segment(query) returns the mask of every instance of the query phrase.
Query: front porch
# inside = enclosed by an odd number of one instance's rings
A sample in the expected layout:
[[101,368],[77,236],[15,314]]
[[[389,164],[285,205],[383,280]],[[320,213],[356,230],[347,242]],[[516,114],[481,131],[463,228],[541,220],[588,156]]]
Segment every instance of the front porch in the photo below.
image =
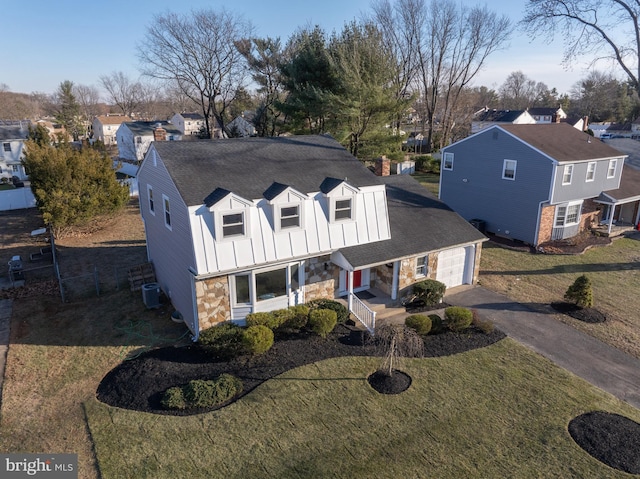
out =
[[617,237],[636,230],[637,226],[629,222],[622,221],[609,224],[602,224],[592,228],[592,232],[595,234],[606,237]]

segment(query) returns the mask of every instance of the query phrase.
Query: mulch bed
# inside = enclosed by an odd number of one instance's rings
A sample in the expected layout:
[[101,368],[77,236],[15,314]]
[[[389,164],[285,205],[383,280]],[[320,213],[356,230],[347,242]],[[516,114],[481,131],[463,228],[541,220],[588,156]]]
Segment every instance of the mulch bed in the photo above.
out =
[[532,246],[520,241],[502,237],[489,233],[485,233],[492,243],[507,249],[531,253],[577,255],[582,253],[595,246],[605,246],[611,244],[612,240],[610,237],[599,236],[587,231],[568,239],[551,241],[540,244],[537,249]]
[[[170,387],[182,385],[194,379],[213,379],[224,373],[230,373],[243,381],[243,391],[235,400],[250,392],[260,384],[293,368],[330,358],[350,356],[380,356],[379,348],[371,341],[362,342],[361,336],[345,325],[338,325],[326,339],[313,335],[302,334],[277,339],[270,351],[258,356],[243,356],[229,360],[215,360],[197,345],[160,348],[144,352],[122,363],[107,374],[98,387],[97,398],[101,401],[115,407],[160,414],[187,415],[205,412],[223,407],[227,404],[213,408],[183,411],[163,409],[160,403],[161,395]],[[445,356],[487,346],[505,337],[504,333],[496,329],[488,335],[473,328],[461,333],[448,332],[427,336],[425,340],[424,357]]]
[[569,302],[552,302],[551,307],[558,312],[565,314],[575,319],[588,323],[602,323],[606,321],[606,316],[598,310],[594,308],[581,308],[574,304]]

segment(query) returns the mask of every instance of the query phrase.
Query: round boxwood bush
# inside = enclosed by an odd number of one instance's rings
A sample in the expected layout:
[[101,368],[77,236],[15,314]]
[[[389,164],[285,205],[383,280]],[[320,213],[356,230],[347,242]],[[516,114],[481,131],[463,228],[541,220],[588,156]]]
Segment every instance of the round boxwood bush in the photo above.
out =
[[261,325],[265,326],[272,330],[274,330],[278,328],[286,318],[284,314],[280,313],[274,314],[276,312],[258,312],[254,313],[251,313],[246,316],[246,324],[248,327],[252,326]]
[[255,326],[251,326],[244,330],[243,335],[243,343],[247,352],[251,354],[262,354],[268,351],[272,346],[274,342],[274,334],[272,330],[265,326],[261,325],[257,325]]
[[320,299],[312,300],[307,304],[311,310],[318,309],[329,309],[335,311],[337,316],[337,323],[344,324],[349,318],[350,314],[346,306],[339,302],[331,299],[322,298]]
[[223,358],[233,358],[243,353],[243,346],[242,341],[243,333],[243,329],[235,324],[231,323],[222,323],[222,324],[209,328],[200,332],[198,342],[202,346],[211,354],[216,357]]
[[310,312],[308,325],[313,332],[324,338],[334,329],[337,323],[337,315],[335,311],[330,309],[315,309]]
[[297,305],[289,308],[288,310],[290,314],[285,322],[281,326],[279,329],[294,330],[298,331],[304,328],[307,324],[310,310],[308,306],[304,305]]
[[427,335],[431,330],[432,324],[431,320],[428,315],[419,314],[415,314],[409,316],[405,318],[405,325],[414,330],[420,335]]
[[465,330],[471,325],[473,318],[472,310],[462,307],[453,306],[445,309],[445,318],[448,328],[452,331],[457,332]]
[[431,328],[430,333],[432,334],[436,334],[441,333],[444,329],[444,325],[441,317],[437,314],[433,313],[434,314],[429,314],[428,316],[431,321]]
[[434,306],[442,302],[446,288],[445,284],[436,280],[431,279],[427,279],[413,285],[413,291],[418,297],[420,299],[424,300],[427,306]]
[[214,380],[193,380],[183,387],[183,393],[188,407],[201,408],[213,407],[223,403],[229,400],[242,391],[242,381],[238,378],[229,374],[223,374]]
[[187,405],[184,396],[183,389],[180,387],[171,387],[165,391],[162,397],[161,401],[161,405],[166,409],[185,409]]

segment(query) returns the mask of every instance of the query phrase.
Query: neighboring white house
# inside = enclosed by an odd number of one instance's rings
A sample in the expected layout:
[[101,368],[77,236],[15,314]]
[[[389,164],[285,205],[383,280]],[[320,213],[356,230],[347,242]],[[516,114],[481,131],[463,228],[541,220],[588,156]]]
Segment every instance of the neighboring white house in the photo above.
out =
[[203,127],[205,126],[205,119],[200,113],[176,113],[170,118],[170,123],[174,125],[184,136],[198,135]]
[[24,143],[28,137],[28,129],[31,122],[25,121],[20,122],[4,122],[0,127],[0,178],[11,178],[15,176],[21,180],[28,179],[22,163]]
[[132,121],[130,117],[123,115],[103,115],[94,117],[92,124],[93,139],[102,141],[106,145],[113,145],[117,143],[116,133],[121,124],[125,122],[130,122]]
[[165,121],[155,121],[149,122],[138,121],[122,123],[119,127],[116,133],[119,157],[126,160],[135,161],[142,161],[150,145],[154,141],[177,141],[181,140],[183,135],[176,127]]
[[[371,289],[379,301],[398,301],[411,290],[413,284],[426,278],[439,280],[449,287],[476,281],[484,236],[408,175],[376,176],[331,137],[319,135],[266,138],[236,138],[193,142],[153,142],[138,172],[141,215],[145,225],[148,259],[153,263],[159,285],[196,337],[199,331],[228,320],[242,322],[249,313],[284,308],[319,298],[345,297],[350,311],[368,328],[374,328],[375,311],[354,293]],[[384,175],[389,173],[388,159],[381,158],[378,171]]]
[[502,124],[534,124],[537,122],[527,110],[500,110],[484,108],[474,114],[471,126],[471,133],[474,134],[491,126]]
[[563,120],[567,118],[567,115],[561,107],[556,108],[544,107],[532,107],[527,110],[529,114],[533,117],[537,124],[554,123],[559,123]]

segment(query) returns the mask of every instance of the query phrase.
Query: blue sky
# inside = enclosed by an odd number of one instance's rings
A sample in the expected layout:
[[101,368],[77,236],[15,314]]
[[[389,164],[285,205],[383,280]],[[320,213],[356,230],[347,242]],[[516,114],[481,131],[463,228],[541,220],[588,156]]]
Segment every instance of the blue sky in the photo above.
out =
[[[9,1],[2,8],[2,34],[8,48],[3,49],[3,68],[0,72],[0,83],[8,84],[10,91],[29,93],[34,91],[52,93],[63,80],[70,80],[77,84],[100,86],[99,77],[120,70],[135,79],[139,75],[136,46],[144,36],[146,28],[152,21],[154,15],[169,12],[185,12],[205,8],[226,8],[241,14],[255,25],[257,36],[278,36],[284,41],[299,27],[309,24],[318,24],[327,31],[338,30],[348,21],[361,18],[362,14],[370,11],[371,0],[323,0],[319,2],[306,0],[242,0],[232,3],[209,0],[114,0],[103,2],[68,0],[56,3],[50,0]],[[541,81],[563,93],[568,91],[577,80],[584,76],[584,71],[580,66],[566,72],[561,65],[562,45],[557,43],[549,45],[541,41],[532,42],[517,29],[508,48],[492,55],[474,84],[495,88],[499,87],[511,72],[520,70],[535,81]],[[521,18],[526,0],[509,0],[478,2],[474,0],[458,0],[465,5],[486,4],[489,8],[508,15],[515,23]]]

